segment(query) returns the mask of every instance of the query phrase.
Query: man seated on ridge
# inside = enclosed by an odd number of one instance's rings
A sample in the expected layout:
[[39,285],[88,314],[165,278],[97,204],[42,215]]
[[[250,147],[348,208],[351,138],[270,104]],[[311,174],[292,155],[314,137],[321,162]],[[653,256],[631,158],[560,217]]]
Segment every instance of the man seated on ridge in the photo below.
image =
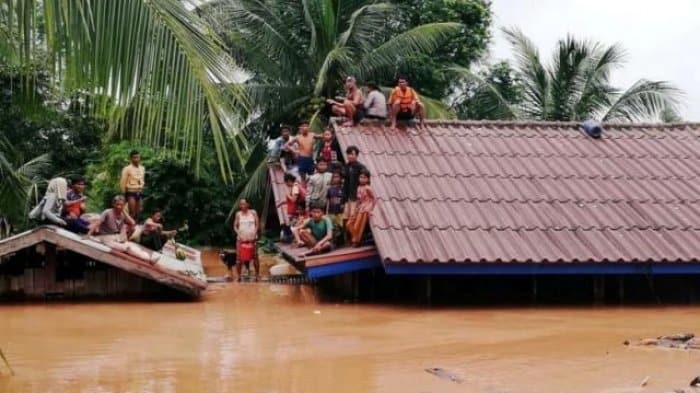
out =
[[390,95],[389,102],[391,113],[391,128],[396,128],[397,119],[402,120],[412,120],[415,116],[419,118],[421,126],[424,126],[424,107],[414,89],[409,87],[407,78],[401,75],[398,79],[398,85],[393,90]]
[[332,105],[331,110],[333,114],[346,117],[347,121],[341,125],[346,126],[351,126],[358,123],[363,118],[365,109],[364,106],[364,97],[362,91],[357,86],[355,77],[349,76],[346,79],[345,85],[346,95],[342,101],[338,100],[328,99],[326,103]]
[[387,108],[386,99],[383,93],[375,83],[367,82],[368,94],[364,104],[366,111],[365,117],[369,119],[386,120],[387,114]]

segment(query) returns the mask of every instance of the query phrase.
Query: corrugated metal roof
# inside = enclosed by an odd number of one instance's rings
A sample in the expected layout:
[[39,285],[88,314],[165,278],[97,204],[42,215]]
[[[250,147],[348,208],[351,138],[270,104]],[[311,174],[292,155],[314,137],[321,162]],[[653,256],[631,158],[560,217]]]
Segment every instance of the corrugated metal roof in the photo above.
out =
[[381,125],[371,124],[351,128],[335,127],[341,146],[357,145],[361,151],[360,161],[372,171],[372,185],[380,201],[370,224],[382,259],[387,263],[464,262],[697,262],[700,258],[700,124],[657,125],[606,125],[601,140],[591,139],[574,123],[468,122],[429,122],[426,128],[393,131]]

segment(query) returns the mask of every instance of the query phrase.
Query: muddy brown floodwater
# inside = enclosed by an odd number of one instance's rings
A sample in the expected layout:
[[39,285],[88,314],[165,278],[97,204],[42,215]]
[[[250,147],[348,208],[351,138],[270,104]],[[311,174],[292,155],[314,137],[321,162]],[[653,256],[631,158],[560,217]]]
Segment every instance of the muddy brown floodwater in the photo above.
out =
[[[662,392],[684,387],[700,372],[700,354],[682,351],[624,347],[623,340],[689,331],[700,327],[700,308],[615,308],[425,309],[390,306],[318,303],[312,288],[283,285],[253,284],[214,284],[200,303],[99,303],[0,305],[0,344],[17,375],[11,378],[0,363],[0,392],[24,393],[69,392],[252,392],[266,393],[393,392],[431,393],[448,392],[520,393],[525,392]],[[435,366],[447,370],[464,381],[460,384],[424,371]],[[641,388],[640,383],[649,376],[648,386]]]

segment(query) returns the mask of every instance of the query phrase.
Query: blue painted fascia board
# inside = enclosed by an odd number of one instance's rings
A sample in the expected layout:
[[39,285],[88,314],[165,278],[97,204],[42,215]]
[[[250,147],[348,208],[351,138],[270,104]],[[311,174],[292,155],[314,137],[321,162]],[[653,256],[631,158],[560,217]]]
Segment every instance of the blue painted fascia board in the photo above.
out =
[[369,269],[382,266],[378,256],[373,256],[375,257],[350,260],[326,265],[310,267],[306,267],[306,275],[310,278],[318,278],[342,274],[362,270]]

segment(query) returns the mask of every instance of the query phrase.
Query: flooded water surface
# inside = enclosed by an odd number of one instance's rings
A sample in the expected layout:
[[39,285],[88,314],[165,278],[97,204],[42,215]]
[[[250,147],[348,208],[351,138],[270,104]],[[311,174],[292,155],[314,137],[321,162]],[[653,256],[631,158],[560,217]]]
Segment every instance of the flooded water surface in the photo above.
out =
[[[520,392],[661,392],[684,387],[700,372],[700,354],[677,350],[659,350],[623,347],[623,340],[700,329],[699,308],[453,309],[426,309],[383,306],[319,303],[309,287],[260,284],[214,284],[201,302],[189,303],[103,303],[0,305],[0,344],[17,375],[9,378],[4,365],[0,365],[0,392],[257,392],[264,393],[305,392],[312,393],[345,392]],[[446,371],[441,376],[424,371],[429,368],[440,368]],[[649,376],[648,385],[641,389],[640,385]]]

